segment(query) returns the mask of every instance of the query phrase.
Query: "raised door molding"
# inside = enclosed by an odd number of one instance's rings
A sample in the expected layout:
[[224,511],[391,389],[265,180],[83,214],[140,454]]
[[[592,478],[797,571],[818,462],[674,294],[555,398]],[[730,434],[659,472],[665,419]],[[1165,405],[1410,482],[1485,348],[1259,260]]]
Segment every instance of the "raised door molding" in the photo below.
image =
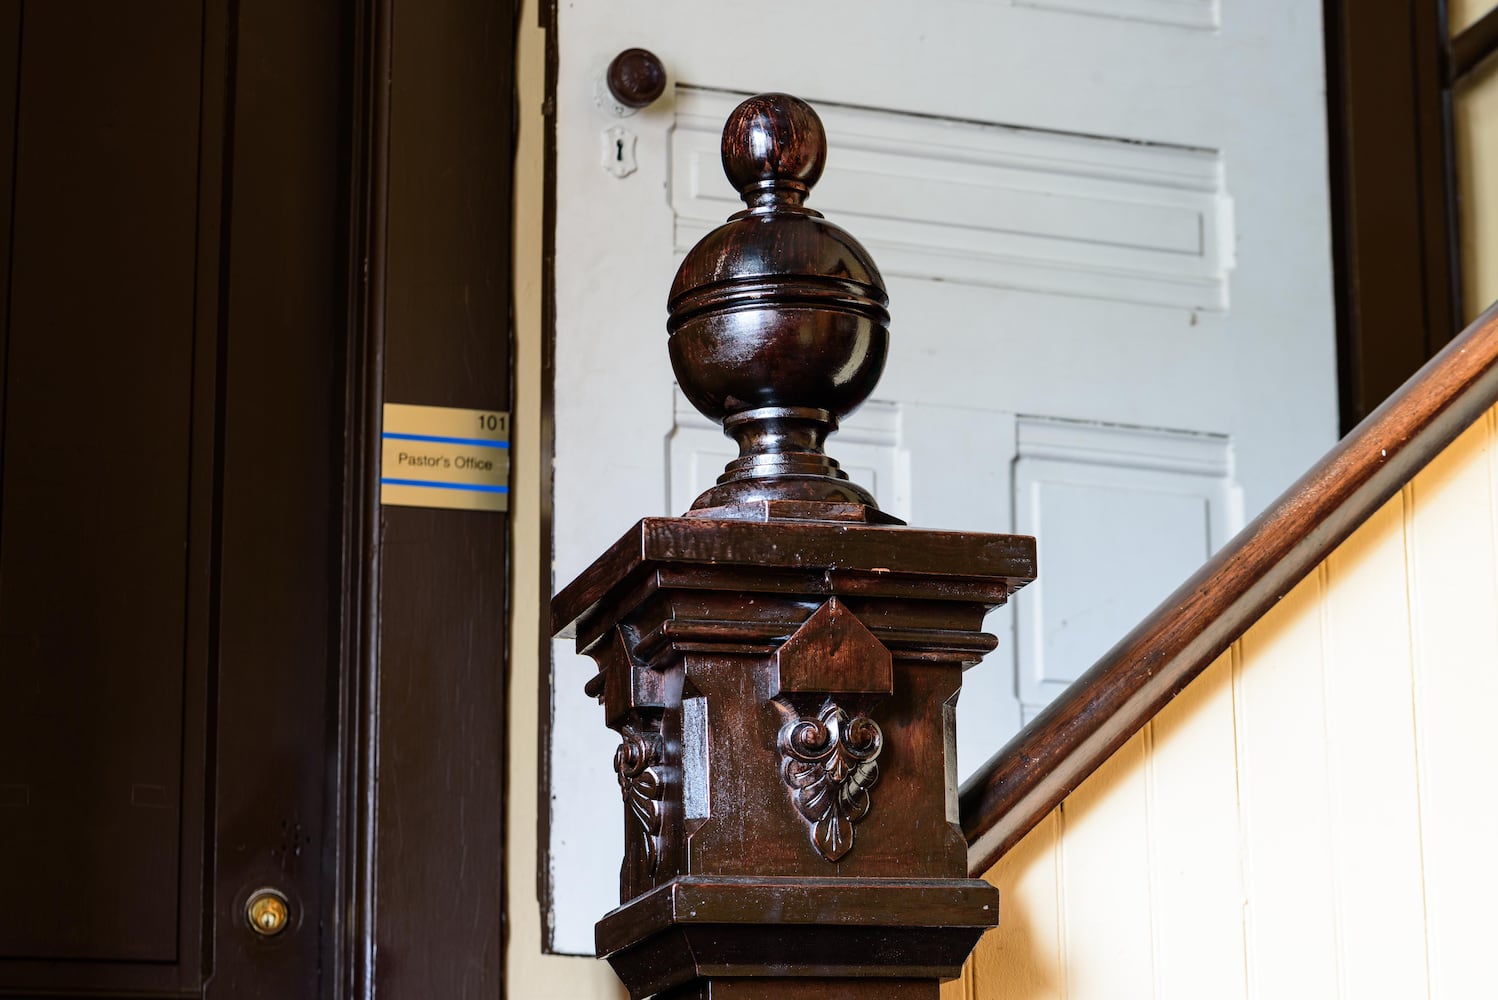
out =
[[1113,18],[1199,29],[1215,29],[1219,27],[1220,10],[1218,0],[1010,0],[1014,5],[1080,13]]
[[1234,478],[1231,440],[1227,436],[1021,416],[1017,418],[1014,472],[1015,531],[1040,538],[1040,579],[1015,599],[1019,697],[1027,720],[1071,683],[1242,526],[1241,498]]
[[[861,238],[887,274],[1215,311],[1226,310],[1233,259],[1233,204],[1225,189],[1223,163],[1217,151],[818,104],[834,153],[817,188],[816,208]],[[723,122],[742,94],[678,86],[669,176],[675,248],[682,253],[740,206],[721,174],[719,142]]]

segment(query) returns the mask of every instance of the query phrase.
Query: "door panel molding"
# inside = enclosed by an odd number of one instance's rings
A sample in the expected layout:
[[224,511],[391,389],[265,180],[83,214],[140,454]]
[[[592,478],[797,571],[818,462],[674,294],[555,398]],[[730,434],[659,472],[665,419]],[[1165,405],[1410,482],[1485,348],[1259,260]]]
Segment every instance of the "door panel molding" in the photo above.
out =
[[1220,23],[1219,0],[1010,0],[1014,5],[1086,14],[1119,19],[1205,30],[1216,29]]
[[[818,108],[835,153],[817,187],[818,209],[861,237],[886,274],[1217,311],[1227,309],[1229,275],[1233,266],[1233,215],[1220,154],[1211,150],[953,120],[819,103]],[[684,253],[739,206],[733,190],[722,182],[719,150],[722,122],[744,94],[677,86],[668,184],[675,218],[675,250]]]

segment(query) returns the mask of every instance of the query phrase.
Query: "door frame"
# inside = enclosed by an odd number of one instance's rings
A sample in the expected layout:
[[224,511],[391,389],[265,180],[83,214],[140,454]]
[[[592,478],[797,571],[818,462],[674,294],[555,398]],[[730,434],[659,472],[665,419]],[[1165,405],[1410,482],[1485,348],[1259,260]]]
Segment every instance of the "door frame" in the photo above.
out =
[[[355,16],[351,122],[347,356],[344,417],[343,544],[337,722],[338,884],[329,996],[372,999],[377,989],[402,995],[498,996],[503,994],[506,693],[508,689],[509,514],[380,506],[379,481],[383,405],[388,402],[510,410],[513,389],[511,181],[515,143],[515,48],[519,2],[506,9],[481,0],[359,0]],[[433,572],[416,570],[436,554]]]
[[1326,0],[1324,7],[1328,79],[1328,111],[1341,429],[1346,434],[1465,326],[1461,244],[1452,111],[1452,90],[1498,48],[1498,12],[1491,12],[1451,39],[1445,0]]

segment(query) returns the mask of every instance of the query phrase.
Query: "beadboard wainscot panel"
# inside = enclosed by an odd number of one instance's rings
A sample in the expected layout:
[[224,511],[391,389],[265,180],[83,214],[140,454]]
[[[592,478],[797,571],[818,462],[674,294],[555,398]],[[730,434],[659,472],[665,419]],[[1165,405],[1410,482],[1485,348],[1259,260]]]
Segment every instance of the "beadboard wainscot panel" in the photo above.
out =
[[1013,1000],[1062,1000],[1067,994],[1064,973],[1066,939],[1062,932],[1062,905],[1060,897],[1060,869],[1061,813],[1057,808],[997,863],[986,877],[1001,890],[1001,919],[999,927],[982,938],[967,966],[973,986],[972,999],[1004,997]]
[[1498,703],[1498,596],[1495,587],[1493,413],[1488,414],[1442,453],[1412,484],[1408,525],[1417,740],[1431,997],[1476,996],[1493,986],[1492,942],[1498,939],[1498,912],[1492,904],[1498,888],[1498,799],[1491,793],[1498,766],[1498,736],[1493,723],[1493,706]]
[[[1063,939],[1063,973],[1068,996],[1149,996],[1153,982],[1148,859],[1149,854],[1146,783],[1147,759],[1146,726],[1060,805],[1060,899]],[[1096,905],[1102,897],[1114,901],[1109,907]]]
[[1323,665],[1333,851],[1335,914],[1344,997],[1423,997],[1426,991],[1425,910],[1421,875],[1420,818],[1407,587],[1400,585],[1405,573],[1405,496],[1397,495],[1327,559],[1327,593],[1323,607],[1326,647]]
[[1490,942],[1497,937],[1498,800],[1484,791],[1498,770],[1498,730],[1489,723],[1498,685],[1498,410],[1491,410],[1346,541],[986,875],[1003,893],[1003,922],[980,943],[952,1000],[1118,1000],[1125,997],[1344,997],[1375,1000],[1486,995],[1491,988]]
[[1333,906],[1325,720],[1321,674],[1322,640],[1319,609],[1323,588],[1322,568],[1315,570],[1279,602],[1243,637],[1236,681],[1240,809],[1246,901],[1249,996],[1255,1000],[1276,1000],[1289,996],[1338,997],[1336,931],[1328,916]]
[[1153,944],[1154,990],[1146,995],[1162,1000],[1241,1000],[1246,995],[1243,887],[1239,857],[1239,827],[1232,661],[1236,651],[1230,649],[1158,714],[1148,727],[1151,751],[1148,759],[1150,910]]

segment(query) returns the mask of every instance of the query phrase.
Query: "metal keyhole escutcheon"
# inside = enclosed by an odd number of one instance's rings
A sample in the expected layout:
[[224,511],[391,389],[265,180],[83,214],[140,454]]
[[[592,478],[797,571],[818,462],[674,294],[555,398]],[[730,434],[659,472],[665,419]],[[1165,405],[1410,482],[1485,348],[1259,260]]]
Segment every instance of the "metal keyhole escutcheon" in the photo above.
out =
[[263,937],[273,937],[283,932],[289,921],[289,907],[286,897],[276,889],[264,888],[252,893],[246,905],[246,917],[250,927],[254,932]]

